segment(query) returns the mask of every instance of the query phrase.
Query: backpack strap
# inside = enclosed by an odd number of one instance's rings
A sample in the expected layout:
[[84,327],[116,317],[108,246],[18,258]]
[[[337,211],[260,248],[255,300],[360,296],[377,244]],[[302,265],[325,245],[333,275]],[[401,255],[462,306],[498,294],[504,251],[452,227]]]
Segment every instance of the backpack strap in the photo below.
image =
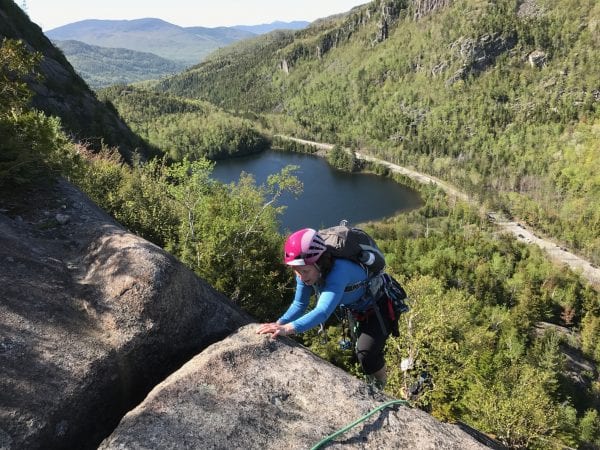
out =
[[373,274],[369,276],[369,271],[367,267],[362,263],[358,263],[363,269],[367,275],[367,279],[354,283],[350,284],[345,287],[344,292],[351,292],[362,287],[368,287],[375,278],[382,275],[383,271]]
[[348,285],[345,287],[344,292],[351,292],[356,290],[362,287],[366,287],[370,284],[371,278],[365,280]]
[[[343,306],[357,312],[369,309],[376,305],[377,302],[383,293],[383,280],[382,276],[383,272],[377,274],[370,277],[365,280],[349,285],[345,288],[344,292],[351,292],[361,287],[365,287],[365,293],[358,299],[350,304],[345,305]],[[354,308],[360,305],[360,309],[358,310]]]

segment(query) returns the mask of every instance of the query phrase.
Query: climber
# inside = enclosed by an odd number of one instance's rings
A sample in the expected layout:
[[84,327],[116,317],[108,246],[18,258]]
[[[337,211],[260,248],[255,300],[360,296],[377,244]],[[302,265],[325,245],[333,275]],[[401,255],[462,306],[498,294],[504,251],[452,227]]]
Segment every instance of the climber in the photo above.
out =
[[[387,376],[384,357],[384,347],[391,330],[392,322],[388,314],[387,301],[379,301],[383,296],[373,295],[369,285],[368,272],[363,266],[348,259],[332,257],[331,252],[318,232],[308,227],[295,232],[289,236],[285,244],[284,262],[293,268],[296,278],[296,289],[294,299],[287,311],[275,322],[261,324],[256,331],[261,334],[271,334],[272,338],[304,332],[325,322],[338,306],[350,308],[358,324],[358,336],[356,344],[356,353],[363,370],[369,379],[381,389],[385,386]],[[317,297],[316,308],[306,312],[313,289]]]

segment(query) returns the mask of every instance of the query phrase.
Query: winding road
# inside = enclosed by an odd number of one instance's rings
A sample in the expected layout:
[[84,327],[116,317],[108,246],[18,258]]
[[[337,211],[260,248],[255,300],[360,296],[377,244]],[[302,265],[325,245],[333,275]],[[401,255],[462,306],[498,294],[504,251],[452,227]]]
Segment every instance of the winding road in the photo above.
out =
[[[528,244],[534,244],[544,250],[553,261],[560,264],[564,264],[587,280],[595,290],[600,290],[600,268],[596,267],[586,260],[572,253],[548,239],[537,236],[531,228],[517,222],[509,220],[501,214],[483,211],[492,223],[504,231],[514,235],[518,241]],[[438,186],[451,197],[477,205],[473,199],[453,186],[435,177],[412,170],[359,152],[355,152],[356,158],[377,163],[386,167],[392,171],[424,184],[432,183]],[[332,149],[335,145],[306,140],[283,135],[276,135],[277,137],[313,146],[317,149],[327,151]]]

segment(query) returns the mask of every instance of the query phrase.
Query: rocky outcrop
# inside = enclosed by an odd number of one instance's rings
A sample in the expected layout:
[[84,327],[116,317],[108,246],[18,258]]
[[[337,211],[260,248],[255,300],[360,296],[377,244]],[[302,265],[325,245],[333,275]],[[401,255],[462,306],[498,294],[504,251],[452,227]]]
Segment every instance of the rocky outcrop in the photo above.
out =
[[314,22],[311,26],[304,30],[298,32],[295,36],[298,42],[284,52],[278,64],[279,69],[287,73],[296,65],[297,61],[303,58],[323,58],[331,49],[339,47],[349,41],[354,34],[362,28],[370,26],[374,29],[374,34],[371,40],[372,45],[376,45],[388,39],[391,31],[400,18],[403,11],[413,10],[414,19],[418,20],[437,10],[452,4],[454,0],[416,0],[409,2],[398,0],[377,0],[368,4],[356,7],[346,14],[334,16]]
[[290,49],[286,50],[284,55],[280,61],[279,66],[280,69],[287,73],[295,66],[296,62],[300,59],[307,58],[311,58],[311,51],[309,47],[302,43],[297,44],[293,44]]
[[444,8],[450,6],[453,2],[453,0],[413,0],[414,18],[416,21],[426,16],[439,9]]
[[279,68],[286,73],[301,59],[314,58],[320,59],[332,49],[337,47],[347,42],[356,31],[368,23],[369,17],[366,10],[360,8],[344,16],[341,24],[330,29],[326,22],[321,25],[318,24],[312,27],[297,33],[298,42],[292,45],[291,48],[285,51],[279,64]]
[[457,41],[452,45],[452,49],[457,56],[463,63],[462,67],[446,81],[446,85],[451,85],[460,80],[465,79],[469,76],[476,75],[484,71],[493,64],[498,57],[504,53],[514,48],[517,42],[517,38],[516,34],[503,35],[497,33],[492,35],[488,34],[484,34],[478,39],[464,38]]
[[377,30],[374,42],[379,43],[389,38],[389,31],[392,24],[397,21],[403,4],[393,0],[386,1],[381,1],[379,19],[377,26]]
[[540,50],[535,50],[529,54],[527,58],[531,67],[541,68],[544,67],[547,61],[547,53]]
[[[248,325],[226,339],[209,347],[156,387],[140,405],[126,415],[113,433],[101,444],[100,449],[185,448],[258,449],[306,449],[391,399],[370,390],[369,386],[317,357],[288,338],[274,340],[255,333],[256,325]],[[325,448],[364,449],[426,449],[463,450],[487,448],[456,426],[439,422],[424,412],[401,405],[382,410],[333,440]]]
[[376,1],[364,6],[356,7],[346,14],[334,16],[329,19],[321,19],[308,28],[298,32],[295,36],[298,42],[289,49],[284,52],[279,64],[279,68],[288,74],[300,58],[315,58],[322,59],[331,49],[336,48],[348,42],[357,31],[371,24],[375,24],[376,30],[373,42],[378,43],[388,38],[390,26],[398,20],[403,2],[396,0],[385,0],[383,1]]
[[54,187],[45,187],[15,199],[0,198],[0,420],[0,449],[95,448],[120,420],[153,386],[203,348],[223,338],[250,320],[248,316],[160,248],[126,231],[68,183],[62,182]]

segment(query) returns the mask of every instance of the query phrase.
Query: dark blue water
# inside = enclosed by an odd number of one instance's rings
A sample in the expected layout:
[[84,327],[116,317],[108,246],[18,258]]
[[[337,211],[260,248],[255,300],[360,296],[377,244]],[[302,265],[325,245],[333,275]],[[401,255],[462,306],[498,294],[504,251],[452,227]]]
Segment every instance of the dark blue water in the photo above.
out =
[[226,183],[237,182],[242,171],[252,174],[258,184],[264,184],[268,176],[278,172],[287,165],[295,165],[300,166],[295,175],[304,183],[303,192],[297,199],[287,193],[281,196],[277,203],[287,207],[281,218],[281,232],[307,227],[318,229],[339,224],[340,219],[347,219],[351,225],[392,216],[400,212],[415,209],[423,204],[417,192],[387,178],[369,174],[351,174],[334,170],[323,158],[303,154],[268,150],[255,155],[218,161],[213,172],[213,178]]

